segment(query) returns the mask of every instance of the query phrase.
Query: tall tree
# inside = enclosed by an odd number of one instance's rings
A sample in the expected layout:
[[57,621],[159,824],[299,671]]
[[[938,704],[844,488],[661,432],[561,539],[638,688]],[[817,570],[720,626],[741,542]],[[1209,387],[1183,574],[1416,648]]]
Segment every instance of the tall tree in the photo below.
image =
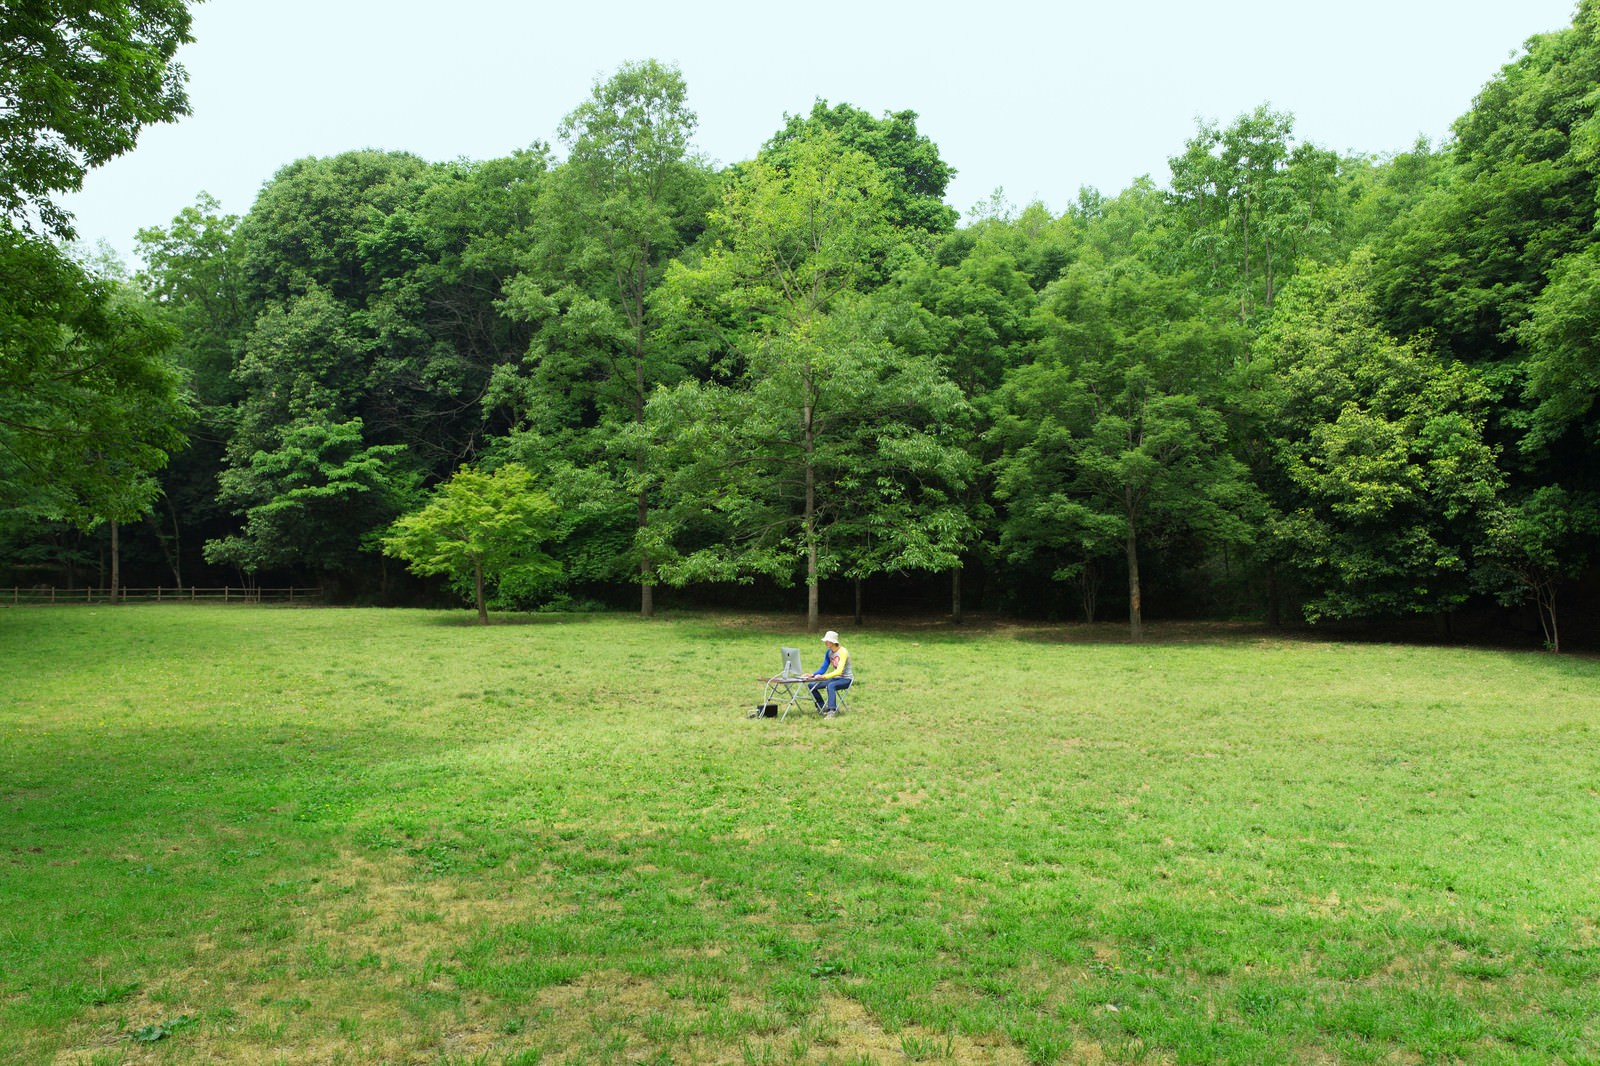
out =
[[1224,129],[1204,122],[1181,156],[1171,158],[1172,200],[1178,211],[1173,233],[1183,242],[1184,261],[1212,286],[1235,294],[1240,322],[1251,323],[1259,312],[1270,312],[1277,292],[1309,242],[1330,232],[1339,159],[1334,154],[1308,145],[1291,145],[1293,117],[1262,105]]
[[820,611],[819,582],[840,574],[859,581],[877,574],[910,571],[945,572],[955,567],[977,529],[961,497],[975,464],[960,442],[971,414],[958,388],[940,376],[935,363],[892,345],[853,309],[838,308],[813,324],[809,351],[775,341],[758,354],[749,373],[731,385],[691,382],[652,397],[648,422],[668,505],[651,528],[666,578],[675,581],[746,581],[759,574],[787,586],[798,576],[806,586],[808,623],[816,629]]
[[[915,258],[896,275],[895,283],[873,295],[893,343],[932,362],[961,392],[977,416],[968,435],[949,440],[969,452],[976,466],[960,499],[964,516],[975,529],[974,544],[992,527],[992,479],[986,476],[983,435],[989,424],[982,414],[993,406],[989,401],[1008,370],[1020,363],[1035,332],[1036,295],[1011,251],[992,228],[962,244],[962,254],[956,259],[947,247],[940,247],[937,259]],[[950,568],[951,620],[963,622],[963,559]]]
[[1075,264],[1042,295],[1040,312],[1043,334],[1038,359],[1010,373],[1003,391],[1003,412],[991,434],[1002,448],[996,492],[1005,507],[1002,544],[1013,560],[1049,556],[1057,579],[1082,579],[1099,557],[1118,552],[1126,565],[1130,635],[1142,640],[1144,583],[1141,547],[1171,531],[1184,531],[1211,545],[1244,541],[1252,494],[1244,469],[1228,452],[1225,421],[1204,393],[1236,355],[1238,339],[1212,327],[1190,278],[1163,274],[1129,257],[1107,264],[1090,257]]
[[[298,162],[280,171],[239,226],[235,243],[249,331],[233,376],[243,390],[228,448],[232,490],[223,494],[243,516],[299,483],[245,473],[298,468],[290,438],[309,427],[325,437],[337,428],[340,454],[349,451],[343,437],[354,426],[362,437],[352,454],[383,456],[384,480],[403,499],[411,480],[442,478],[481,448],[490,428],[481,404],[497,366],[514,359],[527,341],[527,331],[499,312],[494,303],[515,271],[536,217],[548,159],[537,149],[492,164],[431,166],[405,153],[355,152]],[[321,543],[328,531],[319,527],[296,533],[293,520],[320,521],[314,509],[287,509],[278,524],[254,523],[234,545],[284,537],[287,545]],[[394,510],[378,507],[354,511],[371,525],[346,524],[341,551],[317,550],[319,558],[346,564],[353,548],[394,517]],[[275,547],[246,553],[253,561],[289,557]],[[232,548],[210,550],[213,560],[238,555]],[[386,492],[362,498],[389,499]]]
[[1561,257],[1580,252],[1596,243],[1595,195],[1600,176],[1600,101],[1593,89],[1600,81],[1600,3],[1581,0],[1572,27],[1529,39],[1525,50],[1483,88],[1470,110],[1455,123],[1448,178],[1415,204],[1398,225],[1395,239],[1377,246],[1375,278],[1391,328],[1401,336],[1431,329],[1455,356],[1476,363],[1519,359],[1518,332]]
[[231,373],[242,353],[249,323],[239,289],[235,233],[239,217],[220,213],[218,201],[203,192],[165,227],[140,229],[136,246],[147,267],[136,280],[159,318],[173,329],[177,338],[171,357],[183,370],[196,412],[186,446],[161,473],[162,499],[160,519],[152,512],[147,525],[168,562],[176,585],[204,565],[200,549],[206,538],[224,535],[231,523],[216,500],[217,474],[222,465],[232,411],[245,392]]
[[165,358],[173,336],[141,303],[104,280],[91,277],[53,245],[0,224],[0,458],[0,506],[68,520],[85,529],[103,520],[128,521],[145,512],[158,490],[151,476],[182,443],[191,412],[182,391],[179,371]]
[[[524,273],[509,289],[505,303],[508,313],[537,323],[534,360],[564,363],[559,387],[570,391],[577,380],[593,380],[600,421],[614,422],[619,411],[636,426],[643,423],[646,400],[656,385],[678,376],[671,348],[657,341],[652,295],[667,264],[702,221],[709,175],[689,156],[689,144],[698,120],[687,104],[687,87],[676,68],[651,60],[624,65],[564,119],[558,134],[571,151],[557,176],[556,217],[540,250],[548,269]],[[640,450],[632,455],[635,529],[647,527],[651,502],[643,478],[647,456]],[[639,581],[641,616],[654,614],[655,563],[646,553],[635,561]]]
[[[818,624],[820,580],[843,565],[830,539],[840,521],[863,511],[872,501],[847,490],[847,483],[871,472],[848,462],[850,426],[870,426],[890,408],[915,399],[922,413],[896,419],[923,447],[939,446],[934,426],[946,405],[937,376],[922,375],[892,344],[856,333],[836,318],[871,279],[882,273],[887,256],[899,243],[888,185],[873,161],[824,131],[790,144],[781,162],[759,159],[737,172],[712,220],[714,240],[695,265],[675,264],[666,281],[675,330],[712,336],[734,387],[689,383],[652,401],[651,421],[668,443],[667,456],[696,461],[668,470],[666,489],[675,512],[662,524],[669,534],[695,521],[720,521],[726,534],[663,567],[677,581],[763,573],[787,581],[798,571],[806,586],[808,623]],[[884,437],[893,442],[899,431],[884,422]]]

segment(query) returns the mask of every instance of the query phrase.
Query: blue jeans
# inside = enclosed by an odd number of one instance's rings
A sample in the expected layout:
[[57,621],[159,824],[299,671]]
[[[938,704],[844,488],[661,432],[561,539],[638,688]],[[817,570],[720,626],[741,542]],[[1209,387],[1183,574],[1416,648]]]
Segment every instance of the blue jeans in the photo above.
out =
[[822,691],[826,690],[827,700],[826,709],[832,711],[837,710],[837,693],[851,686],[853,679],[849,677],[841,677],[826,681],[818,681],[810,683],[808,687],[819,710],[823,707]]

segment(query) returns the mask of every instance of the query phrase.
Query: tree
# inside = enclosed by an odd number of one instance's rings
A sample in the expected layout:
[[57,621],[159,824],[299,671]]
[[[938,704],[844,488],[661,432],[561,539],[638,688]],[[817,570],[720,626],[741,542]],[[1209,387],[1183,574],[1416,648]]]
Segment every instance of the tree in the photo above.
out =
[[[678,376],[672,350],[657,340],[652,295],[667,264],[704,216],[699,193],[710,186],[703,169],[690,160],[687,149],[698,119],[686,104],[687,90],[678,69],[650,60],[623,66],[609,81],[595,84],[590,98],[566,116],[559,131],[571,154],[559,172],[552,206],[560,211],[540,252],[544,269],[526,271],[509,286],[505,303],[508,314],[537,324],[530,361],[559,364],[557,388],[566,392],[591,381],[600,420],[613,422],[619,413],[636,425],[643,423],[646,400],[656,384]],[[635,529],[645,528],[651,503],[642,478],[647,456],[638,451],[631,457]],[[652,617],[656,566],[647,554],[636,559],[642,617]]]
[[672,581],[743,581],[760,574],[786,586],[799,576],[807,588],[808,623],[815,629],[820,609],[818,588],[822,579],[840,574],[858,580],[882,573],[952,570],[977,529],[960,496],[973,473],[973,459],[957,442],[971,413],[957,387],[942,378],[933,363],[905,352],[870,332],[860,317],[840,312],[820,326],[816,351],[775,364],[733,386],[690,383],[654,396],[648,416],[668,505],[652,528],[665,575]]
[[1563,583],[1579,576],[1588,565],[1596,535],[1600,533],[1600,501],[1592,493],[1572,494],[1558,485],[1542,486],[1520,502],[1495,506],[1488,520],[1480,583],[1496,594],[1501,603],[1512,606],[1533,598],[1547,649],[1560,653],[1558,594]]
[[321,477],[319,459],[306,466],[306,432],[335,448],[327,462],[340,469],[355,456],[378,460],[369,489],[340,528],[326,526],[331,516],[316,507],[282,509],[271,522],[249,521],[242,537],[210,550],[208,559],[247,560],[257,568],[270,558],[352,576],[362,541],[392,520],[413,484],[445,476],[480,450],[492,427],[480,403],[497,368],[526,346],[527,332],[495,308],[536,219],[547,159],[537,150],[490,164],[432,166],[404,153],[352,152],[324,160],[305,159],[280,171],[239,226],[236,237],[241,293],[249,325],[233,376],[243,394],[234,414],[223,500],[248,515],[308,478]]
[[1519,332],[1559,259],[1595,244],[1595,189],[1600,177],[1600,101],[1593,89],[1600,81],[1600,3],[1582,0],[1571,27],[1529,39],[1524,52],[1500,70],[1456,123],[1446,179],[1417,201],[1397,225],[1394,239],[1376,247],[1375,280],[1390,328],[1401,337],[1427,329],[1455,356],[1478,364],[1518,359]]
[[0,214],[31,230],[33,214],[48,234],[72,236],[71,215],[51,202],[53,195],[78,191],[86,172],[132,149],[142,128],[189,113],[185,70],[173,61],[178,47],[190,41],[191,18],[186,0],[115,0],[93,3],[58,0],[16,0],[0,8]]
[[1224,129],[1206,122],[1187,144],[1184,154],[1170,159],[1173,205],[1178,209],[1174,232],[1185,242],[1183,259],[1214,287],[1235,294],[1240,322],[1251,323],[1259,309],[1270,312],[1279,289],[1310,240],[1330,232],[1338,156],[1309,145],[1291,146],[1293,117],[1262,105]]
[[1526,447],[1531,450],[1547,447],[1575,428],[1582,428],[1588,444],[1600,438],[1600,424],[1595,402],[1600,398],[1600,245],[1594,245],[1583,251],[1563,258],[1553,267],[1550,281],[1532,305],[1529,318],[1517,331],[1529,354],[1527,394],[1535,403]]
[[1225,421],[1200,392],[1231,360],[1231,338],[1202,317],[1189,278],[1165,276],[1131,259],[1099,265],[1091,258],[1078,262],[1042,295],[1040,314],[1044,335],[1038,360],[1013,370],[1002,389],[1001,415],[990,435],[1004,451],[998,462],[996,494],[1003,503],[1002,546],[1015,562],[1043,554],[1054,558],[1056,579],[1091,579],[1096,558],[1119,551],[1126,564],[1130,634],[1135,641],[1143,638],[1142,545],[1167,532],[1182,529],[1213,545],[1243,542],[1251,492],[1243,467],[1228,453]]
[[403,445],[365,445],[359,418],[337,423],[315,408],[270,431],[267,442],[272,450],[258,450],[242,463],[221,471],[219,499],[246,519],[241,532],[206,543],[205,556],[209,562],[236,566],[246,573],[300,567],[328,578],[347,577],[357,572],[359,556],[368,546],[366,533],[383,527],[412,502],[415,476],[395,461],[404,451]]
[[239,289],[236,240],[237,216],[219,214],[217,201],[202,192],[193,205],[183,208],[167,227],[142,228],[137,237],[139,255],[147,265],[136,280],[156,316],[175,332],[171,358],[183,370],[196,417],[189,430],[189,443],[159,475],[163,513],[158,522],[153,511],[146,524],[169,564],[175,583],[182,586],[186,569],[201,565],[204,539],[225,535],[231,524],[216,500],[217,472],[222,466],[231,414],[245,392],[232,372],[244,348],[249,323]]
[[831,107],[823,100],[817,99],[809,116],[785,115],[785,126],[762,147],[761,158],[780,167],[787,166],[791,147],[819,135],[830,135],[842,149],[862,152],[881,168],[888,185],[890,219],[895,226],[936,236],[952,231],[959,216],[956,210],[944,203],[944,194],[957,172],[941,159],[937,145],[916,130],[916,111],[886,112],[880,120],[844,102]]
[[[929,362],[912,358],[882,338],[861,330],[854,299],[900,241],[891,220],[889,191],[876,164],[825,132],[791,144],[783,165],[758,159],[734,176],[721,209],[712,215],[714,241],[695,265],[675,264],[665,285],[676,331],[711,336],[730,384],[691,382],[652,398],[648,419],[662,450],[664,491],[670,510],[652,534],[654,551],[688,542],[689,548],[662,568],[669,580],[742,579],[761,573],[786,583],[799,573],[808,590],[808,622],[817,626],[821,578],[854,563],[857,573],[909,558],[910,541],[883,555],[863,549],[865,528],[852,519],[895,497],[896,478],[922,465],[960,482],[956,456],[942,454],[938,428],[957,418],[962,399]],[[919,554],[947,570],[966,527],[949,527],[951,535]],[[846,551],[839,538],[854,541],[855,552]]]
[[551,585],[560,575],[559,565],[541,549],[551,536],[556,506],[536,488],[532,473],[518,464],[507,464],[490,473],[466,466],[437,488],[426,506],[397,520],[382,542],[386,554],[405,560],[412,571],[420,575],[444,575],[475,604],[480,624],[488,624],[488,601],[494,592],[525,595]]
[[[974,531],[969,541],[978,542],[991,524],[993,512],[990,502],[992,484],[982,460],[982,435],[989,425],[982,415],[1007,371],[1021,362],[1034,331],[1035,294],[1010,250],[991,227],[962,245],[959,259],[947,244],[939,249],[937,259],[915,258],[897,273],[893,284],[877,291],[873,298],[892,343],[932,362],[961,392],[978,416],[969,435],[947,441],[962,447],[973,459],[974,468],[960,502],[965,525]],[[950,567],[952,621],[963,622],[963,560]]]
[[1271,325],[1261,336],[1254,355],[1271,373],[1260,399],[1275,415],[1275,456],[1289,489],[1276,534],[1311,593],[1303,607],[1308,619],[1385,616],[1419,612],[1446,613],[1466,601],[1475,548],[1482,543],[1485,520],[1504,485],[1493,448],[1483,439],[1488,392],[1471,368],[1443,361],[1418,342],[1399,342],[1382,328],[1373,291],[1371,257],[1357,256],[1348,264],[1305,273],[1285,289]]
[[86,530],[102,520],[128,521],[146,511],[156,494],[152,473],[166,464],[170,452],[181,446],[191,412],[183,394],[179,372],[165,357],[173,337],[141,304],[108,282],[92,278],[51,244],[0,224],[0,460],[0,505],[36,515],[63,518]]

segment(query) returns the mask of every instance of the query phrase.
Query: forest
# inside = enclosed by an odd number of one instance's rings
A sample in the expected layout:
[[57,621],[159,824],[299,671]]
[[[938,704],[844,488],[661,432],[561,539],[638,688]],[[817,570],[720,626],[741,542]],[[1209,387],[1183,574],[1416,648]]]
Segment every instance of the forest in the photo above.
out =
[[[242,217],[203,194],[171,221],[140,231],[137,269],[82,253],[53,199],[82,168],[127,149],[140,124],[182,117],[186,100],[169,59],[189,28],[179,0],[143,0],[126,29],[143,49],[144,96],[109,128],[39,134],[61,110],[32,60],[69,72],[74,41],[12,14],[1,115],[0,278],[0,586],[314,585],[333,603],[485,605],[515,610],[727,605],[821,615],[887,611],[1126,621],[1135,640],[1148,619],[1244,619],[1287,625],[1426,623],[1556,649],[1600,643],[1596,588],[1600,363],[1600,0],[1582,0],[1569,28],[1534,38],[1486,83],[1447,141],[1381,157],[1335,153],[1297,137],[1292,116],[1264,105],[1172,146],[1168,173],[1110,194],[1086,187],[1061,214],[995,197],[964,220],[943,198],[953,171],[909,110],[873,115],[842,101],[784,117],[747,160],[718,169],[694,152],[697,118],[681,72],[651,59],[626,64],[582,93],[554,135],[506,158],[435,163],[404,152],[361,150],[284,164]],[[84,67],[81,92],[110,92]]]

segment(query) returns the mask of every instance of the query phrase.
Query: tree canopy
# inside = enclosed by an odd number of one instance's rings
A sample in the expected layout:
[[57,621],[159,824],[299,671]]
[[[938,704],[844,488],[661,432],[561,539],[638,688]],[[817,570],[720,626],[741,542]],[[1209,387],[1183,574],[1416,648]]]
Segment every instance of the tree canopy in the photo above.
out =
[[86,4],[69,0],[16,0],[0,8],[0,214],[30,230],[36,222],[46,233],[72,236],[71,218],[53,198],[81,189],[87,171],[131,150],[144,126],[171,121],[189,113],[185,69],[174,61],[178,47],[190,41],[191,16],[187,0],[124,0]]

